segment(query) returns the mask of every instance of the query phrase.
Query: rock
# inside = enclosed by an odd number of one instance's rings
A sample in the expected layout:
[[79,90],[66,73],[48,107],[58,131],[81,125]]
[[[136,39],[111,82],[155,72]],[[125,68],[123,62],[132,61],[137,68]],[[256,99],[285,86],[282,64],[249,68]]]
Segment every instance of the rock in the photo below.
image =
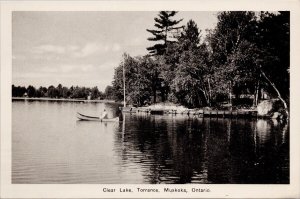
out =
[[257,114],[260,116],[264,116],[268,115],[269,111],[270,113],[273,107],[273,103],[272,100],[265,100],[261,102],[257,105]]
[[203,110],[212,110],[212,108],[210,107],[203,107]]
[[[271,99],[273,100],[265,100],[261,102],[257,105],[257,112],[258,116],[270,116],[278,118],[280,114],[278,112],[278,111],[282,106],[280,100],[276,99]],[[277,112],[278,114],[274,115],[275,112]]]
[[272,116],[272,119],[278,119],[279,118],[281,114],[278,112],[274,112]]

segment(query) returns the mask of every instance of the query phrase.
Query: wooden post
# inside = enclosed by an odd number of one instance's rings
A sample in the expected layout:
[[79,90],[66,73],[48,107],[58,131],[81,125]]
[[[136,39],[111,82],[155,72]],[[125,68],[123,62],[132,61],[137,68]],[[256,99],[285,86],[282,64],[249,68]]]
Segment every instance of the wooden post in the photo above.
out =
[[125,90],[125,72],[124,63],[123,66],[123,88],[124,102],[124,107],[126,107],[126,100],[125,93],[126,95]]

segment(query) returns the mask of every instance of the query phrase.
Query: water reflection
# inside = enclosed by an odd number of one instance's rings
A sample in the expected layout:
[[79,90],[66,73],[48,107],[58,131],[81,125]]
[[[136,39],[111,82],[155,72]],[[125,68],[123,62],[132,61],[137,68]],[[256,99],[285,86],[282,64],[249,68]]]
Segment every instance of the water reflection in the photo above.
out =
[[22,101],[12,103],[12,183],[27,183],[31,184],[50,183],[83,183],[88,184],[95,183],[99,184],[186,183],[289,183],[289,126],[273,120],[216,119],[196,118],[181,115],[173,116],[156,116],[144,114],[133,115],[125,114],[123,122],[82,122],[77,120],[76,115],[77,111],[89,115],[99,115],[104,108],[108,110],[109,117],[115,117],[120,113],[117,104],[92,103],[77,103]]
[[128,114],[125,118],[125,123],[120,124],[118,130],[120,134],[116,133],[115,146],[115,152],[119,154],[123,167],[130,169],[133,165],[138,164],[142,169],[145,183],[246,183],[289,183],[289,171],[288,136],[283,137],[282,134],[284,127],[287,131],[287,126],[267,120],[245,120],[189,118],[185,117],[133,115]]

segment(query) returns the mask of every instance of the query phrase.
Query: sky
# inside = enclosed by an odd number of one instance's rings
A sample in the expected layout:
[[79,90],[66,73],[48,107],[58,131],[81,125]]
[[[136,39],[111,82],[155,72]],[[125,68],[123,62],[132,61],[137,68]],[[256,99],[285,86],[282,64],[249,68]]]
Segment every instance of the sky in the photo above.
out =
[[[51,85],[57,86],[60,82],[63,86],[69,87],[73,85],[92,87],[97,86],[102,92],[107,85],[111,85],[113,79],[114,69],[118,66],[122,59],[122,55],[126,52],[133,56],[145,55],[147,52],[146,48],[155,43],[147,40],[152,35],[145,29],[154,29],[154,18],[159,12],[139,11],[141,12],[126,11],[122,12],[118,11],[112,11],[86,12],[82,11],[78,12],[30,11],[14,11],[12,19],[12,52],[12,67],[13,73],[12,81],[15,86],[25,86],[32,85],[36,87],[43,86],[48,87]],[[188,20],[192,19],[197,23],[198,27],[201,31],[202,36],[205,36],[205,30],[214,28],[217,22],[216,12],[178,12],[174,19],[184,19],[179,25],[185,25]]]

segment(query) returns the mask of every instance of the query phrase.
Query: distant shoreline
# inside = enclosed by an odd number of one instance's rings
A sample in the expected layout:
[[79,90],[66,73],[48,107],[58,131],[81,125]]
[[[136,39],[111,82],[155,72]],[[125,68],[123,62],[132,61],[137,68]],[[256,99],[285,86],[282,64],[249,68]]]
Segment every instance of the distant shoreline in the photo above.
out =
[[37,98],[21,97],[12,97],[12,100],[21,100],[38,101],[54,101],[71,102],[80,102],[97,103],[119,103],[113,100],[105,100],[107,99],[101,100],[94,100],[78,99],[73,99],[57,98]]

